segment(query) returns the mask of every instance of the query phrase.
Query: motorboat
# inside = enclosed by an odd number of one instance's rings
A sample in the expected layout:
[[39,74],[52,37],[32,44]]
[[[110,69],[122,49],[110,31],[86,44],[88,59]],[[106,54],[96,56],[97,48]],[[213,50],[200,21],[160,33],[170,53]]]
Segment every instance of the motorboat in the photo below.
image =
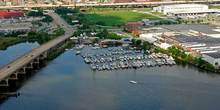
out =
[[77,44],[76,49],[79,50],[85,47],[85,45],[78,45]]
[[81,54],[81,52],[79,51],[77,51],[76,54],[77,55]]
[[131,80],[130,79],[130,83],[135,84],[137,84],[139,82]]

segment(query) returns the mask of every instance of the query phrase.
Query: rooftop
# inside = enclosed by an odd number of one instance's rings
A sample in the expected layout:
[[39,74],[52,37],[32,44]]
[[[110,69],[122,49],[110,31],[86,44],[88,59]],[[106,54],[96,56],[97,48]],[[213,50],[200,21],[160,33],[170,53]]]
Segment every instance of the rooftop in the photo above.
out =
[[206,34],[220,34],[220,32],[214,30],[217,29],[215,26],[212,26],[204,24],[178,24],[176,25],[163,25],[160,27],[162,27],[166,29],[178,32],[190,31],[191,30],[199,32]]
[[220,13],[220,10],[218,9],[204,9],[202,10],[188,10],[174,11],[170,11],[168,12],[174,14],[178,14],[191,13]]
[[217,52],[213,53],[204,53],[204,54],[214,58],[220,58],[220,52]]
[[196,4],[177,4],[175,5],[164,5],[163,7],[169,8],[172,7],[172,8],[179,7],[177,8],[182,7],[197,7],[206,6],[208,5]]
[[217,45],[218,44],[219,46],[220,42],[220,39],[214,38],[207,36],[191,36],[179,35],[175,35],[176,39],[184,42],[193,42],[204,43],[208,45]]

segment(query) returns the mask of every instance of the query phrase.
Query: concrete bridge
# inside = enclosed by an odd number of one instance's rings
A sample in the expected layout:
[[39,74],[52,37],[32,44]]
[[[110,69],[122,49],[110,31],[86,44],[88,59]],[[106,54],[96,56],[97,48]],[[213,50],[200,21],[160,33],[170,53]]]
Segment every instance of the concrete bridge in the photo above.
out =
[[29,8],[40,7],[45,8],[52,7],[50,8],[62,6],[65,7],[77,7],[84,8],[100,6],[108,7],[112,6],[116,6],[118,8],[123,8],[136,7],[134,8],[149,7],[163,5],[180,4],[188,4],[186,3],[191,4],[220,4],[220,1],[218,0],[208,0],[192,1],[187,1],[187,2],[183,0],[184,1],[173,1],[157,2],[152,2],[136,3],[138,2],[130,3],[103,3],[87,4],[76,4],[62,5],[58,5],[42,4],[27,5],[15,6],[0,6],[0,9],[16,9],[20,8],[19,9]]
[[20,57],[6,65],[1,68],[0,69],[0,87],[5,86],[9,86],[9,80],[18,80],[18,75],[21,74],[25,74],[28,72],[25,70],[29,69],[33,69],[35,67],[37,67],[38,68],[40,63],[44,62],[48,54],[50,53],[64,44],[69,38],[73,34],[74,30],[58,15],[56,13],[50,12],[49,11],[50,16],[65,30],[65,34],[46,43],[32,50]]

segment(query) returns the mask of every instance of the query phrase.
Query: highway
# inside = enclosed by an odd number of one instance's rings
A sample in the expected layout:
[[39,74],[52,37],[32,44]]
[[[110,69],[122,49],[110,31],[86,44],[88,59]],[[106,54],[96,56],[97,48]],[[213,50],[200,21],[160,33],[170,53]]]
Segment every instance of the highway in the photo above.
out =
[[20,57],[6,65],[1,68],[0,69],[0,81],[1,81],[7,78],[13,73],[17,71],[24,66],[25,66],[30,62],[34,60],[34,59],[38,57],[46,51],[55,46],[61,42],[64,41],[70,37],[71,37],[74,31],[60,16],[53,12],[49,12],[49,15],[65,30],[65,34],[50,41],[34,49]]
[[[156,2],[147,2],[139,3],[135,2],[131,3],[104,3],[88,4],[76,4],[76,7],[86,7],[101,6],[125,6],[140,5],[159,5],[174,4],[192,3],[215,3],[220,2],[220,0],[202,0],[198,1],[187,1],[189,2],[183,1],[172,1]],[[27,5],[13,6],[0,6],[0,9],[5,9],[20,8],[26,8],[41,7],[57,7],[61,6],[66,7],[75,7],[75,4],[63,5],[59,5],[43,4],[37,4],[29,5],[25,4]]]

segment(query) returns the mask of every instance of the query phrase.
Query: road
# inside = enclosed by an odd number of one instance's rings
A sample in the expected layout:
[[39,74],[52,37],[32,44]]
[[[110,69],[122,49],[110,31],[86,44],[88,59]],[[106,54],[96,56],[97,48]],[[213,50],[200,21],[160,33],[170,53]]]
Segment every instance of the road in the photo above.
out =
[[162,17],[158,15],[150,13],[151,12],[138,12],[140,13],[147,14],[158,17],[159,18],[170,21],[174,22],[178,22],[174,20],[176,19],[171,19],[167,17]]
[[63,41],[64,41],[70,37],[71,37],[74,31],[60,16],[53,12],[49,12],[50,16],[65,30],[65,34],[50,41],[34,49],[20,57],[6,65],[1,68],[0,69],[0,81],[1,81],[8,77],[13,73],[20,69],[22,67],[26,65],[42,54],[46,51]]

